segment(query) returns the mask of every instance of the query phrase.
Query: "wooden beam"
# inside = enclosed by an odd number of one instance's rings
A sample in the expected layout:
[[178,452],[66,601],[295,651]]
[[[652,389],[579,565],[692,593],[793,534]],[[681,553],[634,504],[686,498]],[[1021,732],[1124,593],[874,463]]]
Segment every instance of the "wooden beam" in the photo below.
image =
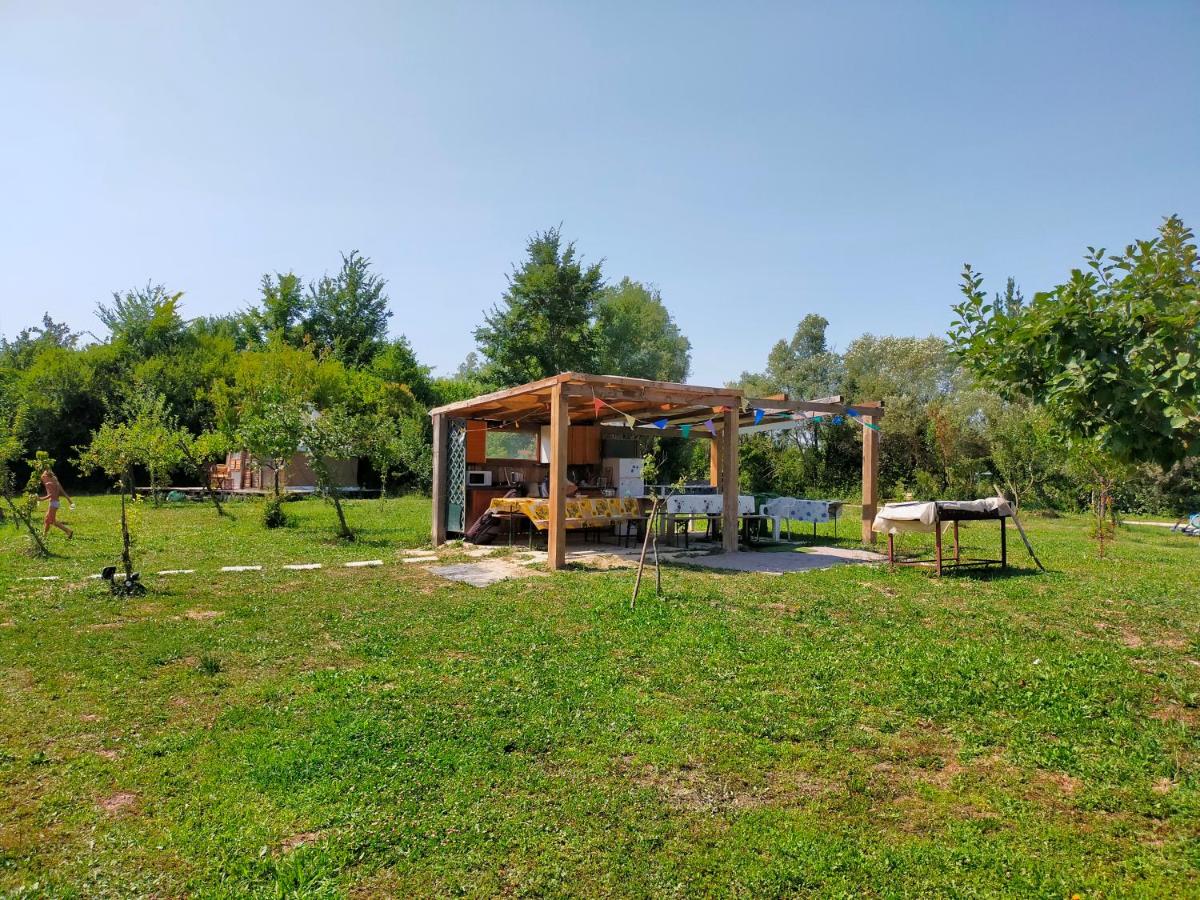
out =
[[446,504],[448,449],[448,422],[445,416],[439,414],[432,417],[433,446],[432,481],[432,527],[431,531],[432,543],[436,547],[446,542]]
[[468,412],[472,412],[482,406],[499,401],[548,389],[559,384],[565,376],[557,375],[526,384],[497,391],[466,400],[457,402],[432,409],[429,414],[457,414],[462,415]]
[[717,487],[720,483],[719,475],[720,471],[720,458],[722,451],[720,447],[721,441],[714,440],[710,443],[709,454],[709,470],[710,486]]
[[682,392],[693,396],[706,394],[719,395],[725,398],[723,402],[728,403],[732,399],[740,398],[742,394],[741,390],[736,388],[702,386],[610,375],[596,375],[571,372],[559,376],[565,383],[612,387],[624,387],[645,390],[659,389]]
[[568,450],[568,430],[569,420],[567,398],[560,384],[554,386],[551,401],[551,447],[549,473],[550,496],[549,502],[548,549],[548,565],[551,570],[559,570],[565,566],[566,550],[566,510],[565,506]]
[[739,436],[737,424],[737,408],[729,408],[723,414],[723,432],[721,436],[723,455],[721,472],[723,501],[722,529],[723,549],[728,552],[737,552],[739,542],[738,527],[739,463],[738,457],[739,447]]
[[623,388],[608,388],[603,386],[567,385],[568,395],[573,399],[585,399],[590,402],[594,398],[610,403],[626,402],[641,403],[650,406],[665,404],[684,406],[721,406],[740,402],[740,398],[729,394],[674,390],[659,388],[633,389]]
[[[871,527],[877,511],[878,499],[878,476],[879,460],[878,433],[874,428],[863,427],[862,435],[862,542],[874,544],[876,537]],[[877,417],[863,414],[862,419],[864,425],[873,425]]]

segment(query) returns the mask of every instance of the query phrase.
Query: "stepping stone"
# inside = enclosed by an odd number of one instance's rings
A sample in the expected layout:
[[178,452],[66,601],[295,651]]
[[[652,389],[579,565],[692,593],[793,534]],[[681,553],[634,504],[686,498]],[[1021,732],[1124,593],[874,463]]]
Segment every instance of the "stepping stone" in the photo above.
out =
[[344,567],[358,568],[359,567],[376,567],[384,565],[382,560],[367,560],[365,561],[354,561],[343,563]]
[[59,580],[60,576],[55,575],[53,576],[33,576],[23,577],[17,580],[39,580],[46,581]]
[[[161,570],[154,574],[161,576],[179,575],[186,574],[192,574],[196,571],[192,569],[175,569],[171,570]],[[93,576],[97,578],[101,576]]]
[[402,564],[423,564],[438,562],[438,557],[434,556],[427,556],[425,557],[409,557],[401,560]]
[[283,569],[296,571],[305,570],[312,570],[321,569],[323,566],[319,563],[307,563],[303,564],[286,564],[282,566]]
[[430,556],[435,551],[423,549],[404,549],[400,551],[402,556]]
[[262,571],[262,565],[245,565],[243,566],[227,566],[221,567],[220,571],[227,572]]

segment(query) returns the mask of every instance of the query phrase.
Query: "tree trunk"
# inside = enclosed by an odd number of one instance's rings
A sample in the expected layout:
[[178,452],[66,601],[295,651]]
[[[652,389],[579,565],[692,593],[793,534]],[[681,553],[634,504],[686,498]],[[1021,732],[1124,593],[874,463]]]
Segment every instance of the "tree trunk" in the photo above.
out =
[[[127,522],[125,490],[121,491],[121,522],[123,543],[122,556],[122,561],[127,583],[132,577],[132,564],[130,548],[131,548],[131,541]],[[131,483],[133,478],[127,475],[127,480]]]
[[349,527],[345,518],[338,491],[335,489],[330,489],[330,496],[336,511],[339,522],[339,535],[344,539],[349,540],[353,540],[354,534]]

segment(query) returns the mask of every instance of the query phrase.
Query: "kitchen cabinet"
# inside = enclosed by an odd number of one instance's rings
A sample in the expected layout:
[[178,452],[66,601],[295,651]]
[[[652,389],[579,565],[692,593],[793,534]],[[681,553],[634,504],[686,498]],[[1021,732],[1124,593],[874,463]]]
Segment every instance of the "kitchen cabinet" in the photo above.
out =
[[[567,454],[567,465],[598,465],[601,460],[600,426],[577,425],[568,427]],[[550,426],[542,426],[539,450],[539,461],[544,464],[550,463],[551,431]]]
[[478,420],[466,420],[466,464],[482,464],[486,462],[486,423]]

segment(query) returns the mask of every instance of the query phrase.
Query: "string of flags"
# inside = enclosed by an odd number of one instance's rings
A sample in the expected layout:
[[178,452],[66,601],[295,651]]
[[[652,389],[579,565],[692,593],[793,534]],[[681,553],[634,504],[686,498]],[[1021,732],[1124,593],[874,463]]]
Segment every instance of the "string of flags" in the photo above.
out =
[[[831,424],[840,426],[849,418],[864,428],[880,431],[878,424],[864,421],[860,412],[849,406],[844,414],[828,414],[798,413],[791,416],[794,421],[811,421],[816,424],[823,424],[827,419]],[[627,426],[632,429],[641,424],[635,416],[593,395],[593,404],[596,417],[600,417],[606,406],[624,418]],[[767,410],[750,406],[744,397],[739,405],[742,413],[752,412],[754,425],[761,425]],[[670,426],[670,419],[660,416],[649,423],[659,430],[664,430]],[[716,429],[714,419],[710,417],[703,422],[703,426],[711,435],[716,436]],[[693,427],[692,423],[682,423],[678,426],[683,437],[688,438]],[[729,406],[713,407],[713,412],[719,414],[729,411]]]

